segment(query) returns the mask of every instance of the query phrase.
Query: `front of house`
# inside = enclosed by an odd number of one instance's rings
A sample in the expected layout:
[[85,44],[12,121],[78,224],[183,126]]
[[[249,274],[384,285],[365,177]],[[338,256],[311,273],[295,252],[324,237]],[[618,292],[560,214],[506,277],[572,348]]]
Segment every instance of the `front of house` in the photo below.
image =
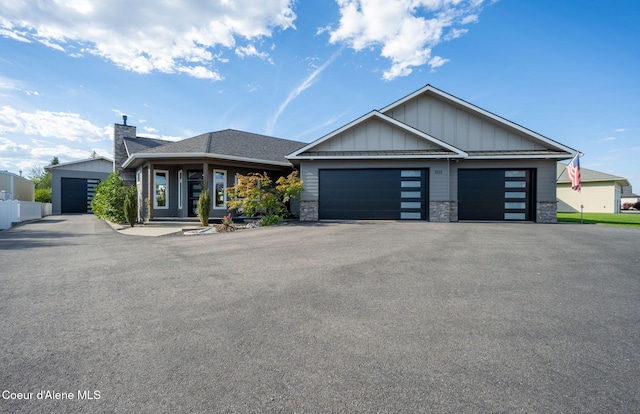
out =
[[[136,134],[136,126],[126,125],[126,121],[122,124],[115,124],[114,129],[114,169],[119,172],[124,180],[137,186],[140,219],[145,217],[156,218],[171,217],[180,218],[197,216],[196,206],[204,184],[209,189],[212,201],[211,218],[221,218],[228,213],[226,203],[226,189],[235,184],[237,174],[246,174],[254,172],[265,172],[275,181],[278,177],[289,174],[292,170],[291,163],[284,157],[305,143],[233,130],[227,130],[203,134],[177,142],[139,137]],[[147,202],[152,209],[149,215],[146,210]]]
[[381,219],[450,222],[466,220],[556,222],[556,163],[560,160],[572,158],[577,151],[426,84],[419,90],[380,110],[374,110],[310,144],[232,130],[209,133],[176,142],[137,137],[135,126],[116,124],[114,130],[114,169],[121,172],[123,179],[137,185],[141,218],[145,216],[146,199],[151,205],[151,217],[195,217],[198,197],[204,184],[210,189],[213,202],[211,218],[220,218],[227,213],[225,189],[234,185],[236,173],[267,172],[274,181],[296,169],[305,183],[299,206],[293,206],[292,213],[303,221]]
[[577,151],[428,85],[379,111],[373,111],[291,154],[288,158],[298,168],[306,187],[301,199],[301,220],[345,219],[400,219],[448,222],[464,220],[556,222],[556,161],[573,157]]

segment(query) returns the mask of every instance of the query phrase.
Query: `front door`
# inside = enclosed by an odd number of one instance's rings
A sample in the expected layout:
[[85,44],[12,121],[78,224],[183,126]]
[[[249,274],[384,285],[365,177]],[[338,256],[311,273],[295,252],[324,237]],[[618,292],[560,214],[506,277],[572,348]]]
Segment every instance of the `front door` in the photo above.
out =
[[201,181],[188,181],[188,215],[190,217],[197,217],[197,207],[199,198],[202,188]]

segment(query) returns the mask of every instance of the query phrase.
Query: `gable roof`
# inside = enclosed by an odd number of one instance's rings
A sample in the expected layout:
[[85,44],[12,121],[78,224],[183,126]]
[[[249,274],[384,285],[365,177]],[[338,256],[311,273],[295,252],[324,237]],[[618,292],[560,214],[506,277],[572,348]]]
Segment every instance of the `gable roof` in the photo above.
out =
[[[463,151],[434,137],[384,114],[378,111],[374,110],[325,136],[301,148],[287,157],[289,159],[357,159],[364,158],[368,159],[401,158],[464,158],[468,155]],[[329,150],[321,148],[321,144],[371,120],[376,120],[393,128],[417,138],[415,148],[383,148],[344,150]]]
[[51,165],[45,166],[44,169],[48,171],[57,169],[61,169],[84,170],[88,165],[88,170],[92,171],[99,170],[107,171],[108,169],[113,170],[113,161],[105,157],[101,156],[96,156],[98,157],[84,159]]
[[[629,186],[630,184],[626,178],[605,173],[581,167],[580,170],[581,183],[590,182],[617,182],[624,186]],[[557,183],[570,183],[566,170],[567,164],[559,162],[557,164],[557,174],[558,178]]]
[[124,168],[132,167],[144,160],[174,158],[178,159],[193,158],[207,158],[259,163],[280,166],[292,166],[285,156],[304,145],[305,143],[230,129],[221,131],[207,133],[179,141],[152,142],[148,141],[136,141],[138,151],[131,153],[123,165]]
[[[325,158],[323,159],[428,158],[501,159],[566,159],[575,155],[577,151],[442,91],[430,85],[426,86],[387,106],[378,111],[373,111],[328,134],[290,154],[287,158],[293,160]],[[414,142],[406,148],[399,148],[395,144],[397,132],[405,136],[417,137],[422,141]],[[379,148],[370,151],[370,141],[375,140],[377,136],[384,136],[385,143],[389,148]],[[429,102],[439,105],[443,108],[436,114],[429,111]],[[382,128],[368,128],[373,119],[389,126]],[[481,136],[484,141],[471,141]],[[445,108],[448,115],[445,129]],[[487,140],[487,130],[492,136]],[[495,143],[487,145],[493,139]]]
[[[547,151],[547,155],[559,155],[559,153],[568,153],[573,157],[578,151],[513,122],[445,92],[427,83],[426,86],[383,108],[379,111],[385,113],[389,112],[403,104],[423,94],[431,94],[449,103],[481,116],[507,128],[514,130],[535,140],[539,141],[549,147]],[[476,154],[480,156],[493,156],[488,152],[484,154]],[[470,155],[475,158],[474,154],[470,151]]]

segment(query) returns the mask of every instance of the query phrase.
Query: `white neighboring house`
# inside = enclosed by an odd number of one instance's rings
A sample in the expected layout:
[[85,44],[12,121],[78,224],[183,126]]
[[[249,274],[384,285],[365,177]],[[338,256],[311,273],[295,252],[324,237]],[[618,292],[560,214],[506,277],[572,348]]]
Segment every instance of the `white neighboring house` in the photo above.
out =
[[0,171],[0,200],[17,200],[30,202],[34,202],[35,187],[35,183],[28,179],[7,171]]
[[557,197],[558,201],[557,208],[557,212],[580,212],[583,205],[583,211],[593,213],[621,213],[622,187],[630,185],[626,178],[621,177],[585,168],[580,168],[581,178],[581,192],[576,191],[571,188],[571,184],[567,174],[566,168],[567,164],[558,162],[557,167],[558,178],[557,185]]

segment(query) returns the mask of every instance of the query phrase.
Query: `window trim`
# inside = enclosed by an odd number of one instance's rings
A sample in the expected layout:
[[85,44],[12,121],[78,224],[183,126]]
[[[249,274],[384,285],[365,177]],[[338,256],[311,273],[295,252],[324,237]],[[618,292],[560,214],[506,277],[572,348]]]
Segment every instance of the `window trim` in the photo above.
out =
[[[154,209],[169,209],[169,171],[167,170],[154,169],[154,187],[153,185],[154,193]],[[157,196],[157,191],[158,187],[157,178],[158,173],[165,173],[165,206],[158,206],[157,201],[158,201]]]
[[179,170],[178,171],[178,209],[182,209],[183,207],[183,202],[182,204],[183,196],[183,170],[181,169]]
[[[227,209],[227,192],[226,194],[227,186],[227,170],[217,169],[213,169],[213,197],[212,208],[216,210],[223,210]],[[222,206],[217,206],[217,201],[216,184],[218,181],[216,177],[216,173],[222,173],[223,175],[222,181],[223,185],[223,196],[224,200]]]

